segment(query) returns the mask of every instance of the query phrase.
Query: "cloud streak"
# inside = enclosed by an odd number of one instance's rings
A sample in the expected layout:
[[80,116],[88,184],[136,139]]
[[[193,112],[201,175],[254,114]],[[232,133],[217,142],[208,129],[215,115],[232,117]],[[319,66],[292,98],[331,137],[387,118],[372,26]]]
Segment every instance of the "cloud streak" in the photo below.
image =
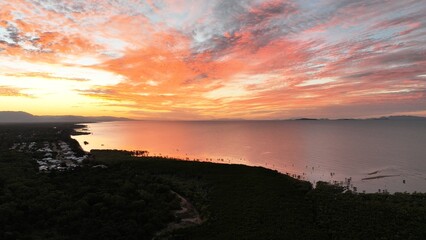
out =
[[32,96],[28,94],[23,93],[23,91],[24,89],[13,88],[5,86],[0,86],[0,96],[5,97],[26,97],[31,98]]

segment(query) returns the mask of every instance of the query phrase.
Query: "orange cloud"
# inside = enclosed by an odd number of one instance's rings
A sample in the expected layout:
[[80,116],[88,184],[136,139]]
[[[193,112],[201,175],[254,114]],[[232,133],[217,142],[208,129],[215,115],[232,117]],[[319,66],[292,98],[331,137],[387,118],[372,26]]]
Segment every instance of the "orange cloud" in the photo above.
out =
[[20,92],[23,90],[21,89],[8,87],[4,86],[0,86],[0,96],[3,97],[32,97],[31,95]]

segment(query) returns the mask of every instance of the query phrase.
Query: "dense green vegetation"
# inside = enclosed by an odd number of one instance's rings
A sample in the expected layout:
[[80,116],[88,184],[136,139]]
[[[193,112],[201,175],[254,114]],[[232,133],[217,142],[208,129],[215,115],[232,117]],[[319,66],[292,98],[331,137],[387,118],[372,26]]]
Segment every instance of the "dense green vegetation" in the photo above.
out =
[[[43,173],[38,173],[35,161],[28,155],[8,150],[12,138],[11,134],[22,128],[0,126],[0,135],[3,139],[0,154],[0,239],[150,239],[170,222],[178,220],[172,211],[179,209],[179,201],[171,191],[177,192],[192,202],[205,221],[199,226],[182,229],[170,233],[169,239],[426,239],[426,194],[358,194],[344,191],[339,187],[321,183],[313,190],[310,183],[298,180],[268,169],[235,165],[180,161],[151,157],[134,157],[127,151],[92,151],[92,158],[86,161],[82,167],[72,171]],[[51,132],[50,137],[67,139],[67,135],[72,131],[72,125],[61,125],[61,135],[57,131]],[[100,164],[108,166],[107,168],[92,168]]]
[[31,162],[22,157],[2,155],[0,167],[1,180],[0,201],[0,225],[1,239],[151,239],[154,233],[164,228],[167,223],[174,220],[171,210],[179,208],[179,203],[166,184],[162,184],[160,179],[147,174],[136,172],[124,166],[120,167],[103,169],[97,168],[83,168],[69,172],[53,172],[46,174],[38,174]]
[[422,193],[417,193],[409,194],[405,193],[387,194],[356,194],[349,192],[343,194],[343,187],[333,186],[320,182],[317,186],[315,190],[310,192],[308,196],[313,202],[313,206],[315,221],[322,229],[326,230],[330,239],[426,239],[426,194]]
[[125,159],[127,163],[121,162],[135,169],[142,169],[155,175],[168,176],[177,176],[181,179],[194,179],[204,184],[205,190],[208,194],[207,198],[191,198],[196,202],[201,199],[206,202],[202,211],[208,219],[203,225],[174,232],[174,238],[179,239],[426,239],[426,194],[421,193],[373,194],[363,194],[346,191],[341,187],[320,182],[314,190],[309,183],[297,180],[290,177],[268,169],[235,165],[174,161],[155,158],[132,158],[129,153],[117,151],[94,151],[97,160],[107,164],[117,164],[116,159]]
[[[187,194],[194,202],[208,220],[201,226],[176,232],[174,238],[187,239],[281,239],[286,236],[295,239],[311,239],[325,234],[312,223],[310,204],[305,198],[307,192],[312,189],[309,183],[296,180],[280,173],[262,168],[257,168],[238,165],[232,165],[197,162],[191,162],[167,160],[159,158],[151,158],[147,157],[114,163],[116,158],[126,159],[126,156],[118,157],[119,153],[125,156],[125,152],[93,151],[96,161],[101,161],[108,164],[124,164],[135,169],[139,169],[161,176],[171,176],[181,179],[190,179],[203,184],[204,189],[201,193],[207,192],[207,199],[199,196],[191,196],[191,191]],[[206,202],[202,205],[198,204],[200,200]]]

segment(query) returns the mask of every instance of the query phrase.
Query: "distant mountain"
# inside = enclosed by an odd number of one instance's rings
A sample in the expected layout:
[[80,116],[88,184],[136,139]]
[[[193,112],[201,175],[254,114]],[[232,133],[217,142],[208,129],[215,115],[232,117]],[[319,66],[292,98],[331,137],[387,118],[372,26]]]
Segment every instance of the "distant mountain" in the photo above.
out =
[[377,118],[373,118],[373,120],[426,120],[426,117],[414,116],[403,115],[399,116],[389,116]]
[[35,116],[25,112],[17,112],[7,111],[3,111],[1,112],[0,113],[0,122],[31,122],[35,120]]
[[25,112],[19,111],[0,111],[0,123],[31,123],[54,122],[95,122],[118,121],[127,121],[132,120],[127,118],[120,118],[108,116],[91,117],[77,116],[70,115],[58,116],[38,116],[30,114]]

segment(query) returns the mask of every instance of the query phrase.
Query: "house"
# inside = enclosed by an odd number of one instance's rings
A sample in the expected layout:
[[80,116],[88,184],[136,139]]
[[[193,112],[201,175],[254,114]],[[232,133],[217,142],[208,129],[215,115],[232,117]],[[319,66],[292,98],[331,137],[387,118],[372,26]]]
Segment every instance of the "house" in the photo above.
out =
[[49,169],[48,166],[42,165],[44,166],[39,166],[39,171],[47,171]]

